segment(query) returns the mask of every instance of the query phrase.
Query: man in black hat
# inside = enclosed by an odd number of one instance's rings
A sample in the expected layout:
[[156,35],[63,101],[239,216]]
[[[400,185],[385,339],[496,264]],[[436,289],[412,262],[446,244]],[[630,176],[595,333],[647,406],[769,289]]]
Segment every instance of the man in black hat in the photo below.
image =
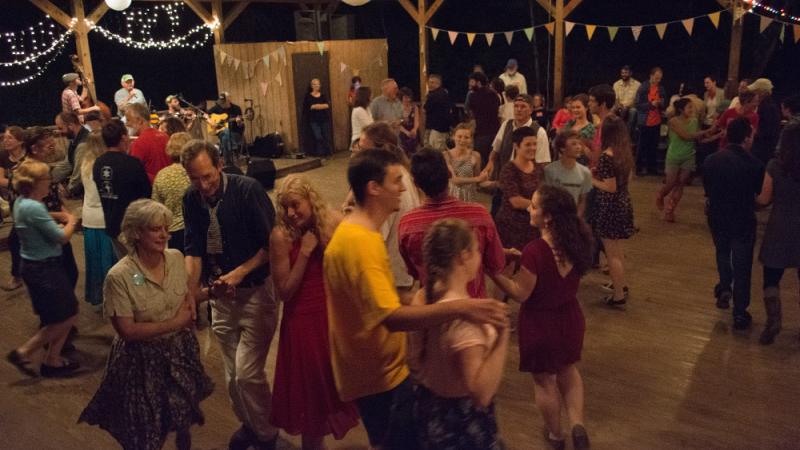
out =
[[81,95],[78,94],[78,87],[82,85],[80,77],[77,73],[67,73],[62,76],[62,82],[66,85],[61,96],[62,112],[69,113],[75,113],[83,122],[83,115],[91,111],[99,111],[99,107],[95,106],[84,108],[81,107],[81,102],[86,100],[88,96],[88,91],[85,87]]
[[209,109],[209,114],[227,114],[227,119],[219,124],[224,128],[218,133],[219,141],[219,147],[223,157],[225,166],[231,166],[235,165],[234,152],[241,149],[243,143],[244,125],[242,118],[242,110],[239,106],[231,102],[229,93],[225,92],[221,92],[215,106]]

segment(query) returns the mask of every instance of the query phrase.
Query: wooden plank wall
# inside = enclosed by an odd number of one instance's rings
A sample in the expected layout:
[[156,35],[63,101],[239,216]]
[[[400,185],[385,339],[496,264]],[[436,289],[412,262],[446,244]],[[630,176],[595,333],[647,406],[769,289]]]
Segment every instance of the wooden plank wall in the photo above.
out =
[[[319,52],[318,42],[304,41],[300,42],[273,42],[226,44],[214,45],[215,67],[219,91],[229,91],[233,102],[245,108],[244,98],[253,99],[256,118],[246,130],[247,141],[252,142],[255,137],[276,131],[281,133],[289,150],[296,151],[298,144],[298,126],[295,115],[295,100],[293,88],[292,54]],[[364,85],[372,88],[373,97],[380,95],[380,82],[388,76],[387,44],[385,39],[347,40],[324,41],[324,51],[328,52],[334,143],[337,150],[349,149],[350,137],[347,98],[351,77],[357,74],[362,78]],[[252,77],[248,79],[243,62],[237,70],[234,65],[220,63],[223,53],[244,62],[258,63]],[[269,70],[261,60],[265,56],[279,51],[281,47],[285,49],[285,63],[279,59],[271,58]],[[262,96],[262,83],[269,83],[266,94]],[[275,80],[279,73],[282,83]],[[348,67],[342,71],[342,62]]]

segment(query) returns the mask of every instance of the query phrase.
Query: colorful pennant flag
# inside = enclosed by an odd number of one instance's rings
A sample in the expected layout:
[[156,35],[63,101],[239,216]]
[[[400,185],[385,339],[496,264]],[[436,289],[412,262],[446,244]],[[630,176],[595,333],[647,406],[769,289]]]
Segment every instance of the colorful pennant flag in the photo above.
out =
[[467,38],[468,42],[468,45],[471,47],[474,41],[476,34],[477,33],[466,33]]
[[262,58],[262,60],[267,69],[268,71],[270,67],[270,55],[268,54]]
[[484,35],[486,39],[488,47],[489,46],[491,46],[494,38],[494,33],[485,33]]
[[575,24],[574,22],[565,21],[565,35],[568,36],[572,30]]
[[667,23],[662,23],[654,25],[659,36],[659,38],[663,40],[664,35],[667,27]]
[[452,46],[453,45],[454,45],[456,38],[457,40],[458,33],[453,31],[448,31],[448,36]]
[[278,83],[278,84],[282,86],[282,78],[280,73],[278,73],[277,75],[276,73],[275,79]]
[[324,41],[319,41],[316,43],[317,45],[320,56],[322,56],[324,53],[324,49],[325,45]]
[[762,34],[765,30],[772,23],[773,19],[765,16],[760,16],[760,24],[759,29],[760,27],[760,31]]
[[340,62],[340,73],[344,72],[347,69],[347,65],[345,64],[346,63]]
[[642,30],[642,26],[632,26],[631,29],[635,41],[638,41],[640,35]]
[[597,27],[596,25],[588,25],[587,23],[586,28],[586,30],[588,38],[588,40],[591,40],[594,33]]
[[280,58],[278,50],[275,50],[270,54],[272,57],[276,62],[276,63],[280,61]]
[[530,28],[526,28],[523,30],[526,36],[529,41],[532,41],[533,34],[534,30],[533,27],[528,27]]
[[614,27],[607,27],[610,39],[613,42],[616,36],[618,31],[618,27]]
[[241,63],[241,60],[234,58],[234,70],[237,71],[238,71],[239,67]]
[[440,30],[436,28],[431,28],[431,32],[433,40],[435,41],[437,38]]
[[261,81],[260,84],[262,95],[262,96],[266,96],[267,88],[268,90],[269,82],[267,81]]
[[513,31],[506,31],[508,32],[504,32],[504,35],[508,44],[511,45],[514,33]]
[[716,12],[708,15],[709,20],[711,21],[715,28],[718,28],[719,26],[720,12]]
[[554,35],[554,27],[555,23],[553,22],[549,22],[544,25],[545,28],[551,36]]
[[691,19],[686,19],[681,21],[688,34],[691,36],[693,32],[694,18],[689,18]]

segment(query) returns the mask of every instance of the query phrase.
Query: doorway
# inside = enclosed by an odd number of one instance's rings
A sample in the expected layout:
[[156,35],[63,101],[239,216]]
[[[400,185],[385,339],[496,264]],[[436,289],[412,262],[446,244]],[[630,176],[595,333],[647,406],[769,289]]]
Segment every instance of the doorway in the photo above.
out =
[[[329,55],[326,51],[322,55],[318,53],[293,53],[292,60],[296,113],[296,120],[298,132],[298,151],[312,156],[315,152],[313,137],[306,112],[303,107],[305,98],[309,90],[309,86],[312,79],[316,78],[321,81],[321,92],[327,99],[330,105],[331,98],[329,76]],[[330,151],[334,151],[333,147],[332,110],[328,109],[328,125],[330,132],[328,138]]]

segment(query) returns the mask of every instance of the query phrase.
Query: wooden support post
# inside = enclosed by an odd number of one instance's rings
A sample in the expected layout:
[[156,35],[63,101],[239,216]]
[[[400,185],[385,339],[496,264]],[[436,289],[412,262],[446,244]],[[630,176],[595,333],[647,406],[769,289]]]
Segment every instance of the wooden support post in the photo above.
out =
[[221,22],[219,26],[214,30],[214,34],[215,44],[219,45],[225,42],[225,38],[224,33],[225,29],[224,22],[224,15],[223,11],[222,0],[212,0],[211,4],[212,8],[212,16],[217,18]]
[[[741,48],[743,33],[743,6],[739,0],[731,0],[730,4],[732,14],[731,37],[729,53],[729,60],[727,76],[727,80],[737,82],[739,78],[741,55]],[[737,21],[737,15],[737,8],[742,14]]]
[[553,94],[552,100],[554,108],[557,103],[562,101],[563,95],[563,89],[564,43],[565,34],[564,17],[564,0],[557,0],[554,11],[555,21],[555,42]]
[[[199,0],[183,0],[185,4],[191,8],[205,23],[209,23],[213,22],[213,18],[206,8],[202,6]],[[222,20],[221,16],[219,20]]]
[[[235,4],[235,6],[230,10],[228,14],[221,25],[225,31],[239,16],[247,7],[252,2],[248,0],[249,1],[241,1]],[[222,20],[221,16],[219,20]]]
[[428,51],[426,26],[428,22],[442,5],[445,0],[435,0],[431,6],[427,8],[426,0],[418,0],[418,4],[416,8],[407,0],[399,0],[400,4],[406,11],[418,24],[419,50],[419,87],[420,99],[423,99],[423,93],[425,92],[427,83],[427,53]]

